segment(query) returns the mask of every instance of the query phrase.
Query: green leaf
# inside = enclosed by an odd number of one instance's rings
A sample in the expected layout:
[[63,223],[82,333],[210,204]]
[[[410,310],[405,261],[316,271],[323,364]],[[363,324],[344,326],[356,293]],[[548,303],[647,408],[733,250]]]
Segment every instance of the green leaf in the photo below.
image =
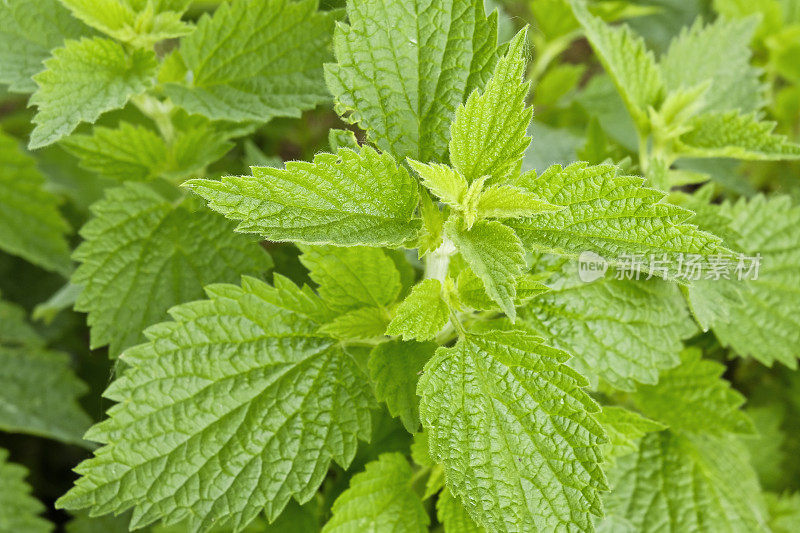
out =
[[436,504],[438,521],[444,525],[444,533],[484,533],[485,529],[477,525],[467,512],[462,504],[457,498],[453,496],[449,489],[445,488],[441,493]]
[[554,346],[573,354],[569,364],[597,385],[599,378],[618,389],[633,391],[636,382],[656,384],[660,371],[679,365],[682,341],[698,331],[690,317],[679,289],[673,284],[658,280],[620,280],[609,278],[586,284],[580,280],[577,272],[570,271],[567,278],[551,291],[532,301],[520,312],[521,320]]
[[200,114],[212,119],[265,122],[277,116],[299,117],[301,112],[329,100],[323,81],[323,63],[331,57],[329,49],[334,17],[332,13],[317,11],[317,0],[235,0],[220,4],[213,16],[203,15],[193,33],[182,39],[179,53],[191,76],[184,84],[167,83],[164,88],[171,101],[193,114]]
[[765,497],[769,513],[769,530],[774,533],[792,533],[796,531],[800,528],[800,493],[778,495],[769,493],[765,493]]
[[349,311],[334,318],[320,328],[320,332],[341,340],[370,340],[382,338],[389,323],[389,317],[387,312],[383,312],[373,307],[364,307]]
[[393,260],[386,252],[377,248],[355,247],[345,248],[341,247],[303,246],[300,260],[309,271],[310,278],[319,286],[318,291],[323,300],[336,312],[346,312],[363,307],[384,308],[396,300],[401,290],[400,274]]
[[561,211],[563,207],[550,204],[533,193],[521,188],[509,185],[493,185],[483,190],[478,200],[476,208],[478,218],[520,218],[534,215],[543,212]]
[[326,533],[354,533],[391,531],[398,533],[423,533],[428,531],[429,518],[418,495],[414,491],[411,484],[413,473],[405,457],[398,453],[382,454],[379,459],[366,465],[366,469],[352,477],[348,490],[341,494],[334,503],[332,510],[333,515],[322,531]]
[[204,284],[235,281],[242,273],[259,273],[271,267],[270,258],[252,239],[233,234],[232,225],[217,215],[204,210],[192,211],[188,202],[176,205],[143,184],[129,184],[122,187],[108,190],[105,198],[91,207],[95,216],[79,232],[85,240],[73,255],[81,263],[71,281],[84,287],[74,308],[89,314],[87,321],[91,329],[91,347],[95,348],[108,344],[110,355],[115,356],[127,347],[143,341],[142,329],[164,319],[169,308],[180,303],[202,297]]
[[370,355],[368,366],[371,380],[374,386],[376,398],[380,401],[386,403],[390,414],[394,417],[399,417],[408,431],[413,434],[419,428],[418,400],[416,394],[418,378],[425,364],[431,357],[438,346],[432,342],[404,342],[395,340],[378,345],[373,349]]
[[590,415],[600,409],[581,388],[586,383],[579,375],[564,365],[568,354],[541,344],[541,339],[516,331],[494,332],[481,336],[468,335],[452,348],[440,348],[426,366],[419,383],[420,416],[428,436],[433,459],[444,464],[448,487],[464,504],[471,517],[488,530],[497,531],[570,530],[591,531],[590,514],[601,514],[599,491],[606,488],[604,476],[599,466],[601,459],[599,445],[605,438],[603,429]]
[[447,303],[443,300],[441,283],[435,279],[425,279],[414,287],[409,295],[396,309],[391,322],[386,330],[386,335],[397,336],[402,336],[403,340],[415,339],[421,341],[433,340],[449,320],[449,309]]
[[[458,275],[456,286],[458,293],[458,298],[461,303],[476,310],[487,310],[499,309],[498,305],[488,296],[483,282],[470,268],[464,268]],[[539,281],[536,276],[524,274],[516,279],[516,291],[515,306],[522,306],[532,299],[549,291],[551,289]]]
[[764,87],[760,79],[761,71],[750,65],[751,51],[750,45],[758,20],[754,17],[730,21],[720,17],[713,23],[704,26],[700,18],[690,27],[685,27],[671,43],[668,51],[661,60],[661,70],[668,91],[691,88],[710,80],[711,84],[704,97],[702,109],[706,111],[716,111],[737,110],[746,113],[760,109],[764,102]]
[[509,227],[495,221],[479,221],[469,230],[463,230],[460,219],[454,218],[446,226],[447,234],[472,270],[483,281],[487,293],[500,307],[507,316],[513,321],[516,317],[515,299],[517,294],[516,283],[525,266],[524,250],[519,238]]
[[152,86],[156,68],[155,53],[147,50],[126,51],[122,45],[111,40],[97,37],[92,39],[68,40],[64,47],[53,51],[53,57],[44,62],[47,69],[33,77],[39,87],[30,100],[30,104],[39,107],[33,121],[36,125],[30,137],[30,149],[39,148],[51,144],[68,135],[82,122],[94,122],[102,113],[125,106],[129,99],[143,92]]
[[553,205],[566,206],[562,211],[538,214],[521,220],[510,220],[506,223],[515,230],[526,247],[563,255],[577,256],[586,250],[597,253],[611,263],[623,262],[634,255],[644,259],[643,271],[649,271],[649,258],[666,259],[667,270],[656,273],[670,278],[675,276],[680,254],[712,255],[724,252],[719,239],[687,222],[692,215],[690,211],[662,201],[665,193],[642,186],[642,177],[620,176],[616,167],[609,165],[589,166],[585,163],[576,163],[564,168],[556,164],[539,176],[530,179],[526,187]]
[[16,140],[0,131],[0,249],[21,257],[45,269],[68,275],[72,268],[69,256],[69,247],[64,234],[69,231],[69,226],[59,213],[56,197],[45,189],[45,180],[36,167],[35,161],[20,149]]
[[682,156],[699,158],[710,157],[724,157],[748,160],[779,160],[800,158],[800,145],[792,142],[785,136],[773,133],[776,123],[767,121],[760,121],[756,114],[740,114],[737,110],[728,112],[712,112],[696,116],[688,124],[689,131],[678,139],[677,149]]
[[168,525],[186,520],[186,531],[207,531],[213,526],[240,530],[263,511],[273,521],[293,496],[300,504],[312,498],[326,475],[331,459],[346,469],[355,455],[358,439],[369,439],[374,401],[367,379],[353,359],[333,340],[315,333],[320,325],[315,314],[321,305],[315,297],[278,276],[275,288],[252,278],[243,278],[242,286],[214,285],[205,288],[210,300],[183,304],[170,310],[174,320],[147,329],[148,342],[126,351],[122,358],[130,367],[111,385],[104,395],[119,403],[109,411],[110,418],[92,428],[86,438],[105,444],[75,470],[81,475],[74,488],[56,503],[62,509],[90,508],[95,515],[135,508],[130,528],[143,527],[160,518]]
[[140,48],[150,48],[159,41],[188,34],[192,30],[191,26],[181,21],[182,14],[192,0],[58,0],[71,10],[74,16],[90,26],[116,39]]
[[348,25],[338,25],[334,38],[334,50],[337,63],[326,65],[326,82],[335,99],[336,110],[345,120],[366,130],[369,139],[381,149],[401,159],[411,157],[420,161],[446,162],[451,122],[456,109],[474,89],[483,87],[491,74],[497,55],[497,13],[487,17],[482,3],[469,0],[400,0],[393,2],[378,0],[353,0],[347,3]]
[[665,430],[665,426],[657,422],[644,417],[637,413],[622,407],[610,406],[604,406],[602,410],[596,417],[607,433],[609,441],[603,445],[603,458],[612,463],[618,457],[624,456],[637,451],[639,439],[649,433]]
[[469,187],[469,184],[464,176],[459,172],[446,165],[438,164],[434,163],[430,164],[424,164],[412,159],[408,159],[409,164],[414,171],[420,176],[421,183],[444,203],[452,207],[462,209],[465,196]]
[[[740,293],[741,303],[729,300],[728,320],[716,320],[711,323],[712,330],[723,345],[732,347],[739,355],[753,357],[764,364],[772,365],[776,360],[792,368],[797,368],[797,347],[800,343],[800,236],[797,231],[800,221],[800,208],[787,197],[767,198],[759,195],[749,201],[742,199],[735,203],[724,204],[721,209],[723,215],[731,218],[731,229],[741,236],[735,244],[749,257],[760,255],[757,277],[743,275],[743,281],[737,281],[735,272],[730,280],[708,281],[708,290],[719,292],[732,284]],[[753,261],[745,261],[744,273],[753,265]]]
[[88,387],[76,377],[71,367],[71,361],[68,355],[31,346],[5,346],[0,343],[0,429],[6,432],[31,434],[72,444],[85,445],[82,436],[91,424],[91,420],[80,407],[77,398],[88,392]]
[[672,429],[700,433],[726,432],[741,433],[754,433],[754,426],[741,407],[745,400],[742,394],[731,388],[730,383],[720,377],[727,368],[718,362],[702,358],[702,350],[695,348],[688,348],[681,353],[681,365],[661,373],[658,384],[640,386],[634,396],[634,402],[644,414],[667,425]]
[[24,481],[28,473],[24,467],[8,461],[8,451],[0,447],[0,531],[34,533],[48,533],[53,531],[53,525],[39,516],[45,509],[43,505],[31,495],[31,487]]
[[194,179],[184,185],[209,201],[209,207],[238,222],[237,231],[257,233],[273,241],[294,241],[313,244],[396,246],[415,236],[421,225],[419,220],[413,219],[419,199],[416,181],[387,154],[380,154],[367,146],[359,152],[341,148],[337,154],[317,154],[312,163],[300,161],[286,162],[286,169],[253,167],[253,176],[227,177],[219,181]]
[[4,301],[0,299],[0,343],[12,345],[42,346],[44,343],[37,331],[30,325],[26,319],[26,313],[24,309],[13,303]]
[[766,531],[764,505],[755,474],[748,464],[747,452],[735,436],[680,436],[668,431],[648,434],[641,439],[635,453],[618,459],[616,466],[609,471],[609,480],[613,490],[604,500],[608,522],[618,517],[627,520],[633,531],[659,531],[672,532],[701,531],[733,533],[749,533],[755,531]]
[[5,0],[0,12],[0,84],[7,84],[9,92],[22,93],[32,93],[37,89],[32,77],[43,69],[43,63],[50,55],[52,49],[62,46],[65,39],[75,39],[89,32],[88,28],[70,16],[69,12],[61,6],[57,0]]
[[15,304],[0,300],[0,430],[15,433],[24,433],[85,446],[82,436],[91,423],[76,399],[89,389],[76,376],[72,370],[70,357],[63,353],[46,350],[44,341],[27,321],[25,311]]
[[584,0],[570,0],[575,15],[582,26],[589,41],[602,64],[614,83],[638,129],[646,131],[648,123],[647,110],[650,105],[657,108],[664,93],[664,82],[661,71],[652,52],[648,50],[643,39],[637,35],[625,24],[613,28],[590,13]]
[[498,181],[520,172],[523,154],[532,140],[525,134],[533,115],[533,107],[526,107],[525,100],[531,84],[524,81],[526,65],[525,51],[527,35],[527,28],[517,34],[509,44],[506,54],[497,64],[493,75],[483,92],[475,91],[469,97],[466,103],[457,109],[451,128],[451,139],[449,144],[450,156],[453,166],[471,182],[486,175]]
[[217,130],[207,121],[195,116],[187,126],[176,131],[176,138],[167,142],[154,131],[146,127],[123,122],[116,128],[95,127],[91,135],[73,135],[60,142],[67,151],[79,158],[81,167],[108,178],[120,181],[146,181],[161,177],[177,181],[194,174],[201,173],[206,166],[224,156],[233,146],[222,132]]

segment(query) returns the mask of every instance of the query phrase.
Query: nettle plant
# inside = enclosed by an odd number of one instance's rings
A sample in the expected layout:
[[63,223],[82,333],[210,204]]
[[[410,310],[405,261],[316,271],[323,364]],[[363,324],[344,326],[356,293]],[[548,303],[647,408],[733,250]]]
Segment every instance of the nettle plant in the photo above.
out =
[[[680,166],[682,159],[786,160],[800,157],[800,149],[763,117],[769,94],[748,48],[758,18],[721,18],[684,29],[659,59],[629,27],[603,21],[637,13],[576,0],[533,3],[544,54],[528,66],[528,27],[501,44],[497,16],[477,0],[349,0],[345,10],[320,10],[315,0],[233,0],[189,23],[189,0],[6,0],[1,12],[0,80],[37,107],[29,149],[58,145],[105,181],[71,261],[67,225],[33,155],[0,133],[0,247],[71,281],[34,314],[49,318],[68,306],[87,313],[92,348],[107,346],[117,371],[104,396],[114,403],[105,420],[92,425],[75,399],[86,391],[65,357],[31,326],[19,305],[0,300],[0,428],[86,446],[94,455],[77,466],[78,480],[55,506],[76,513],[75,531],[117,527],[158,531],[490,531],[792,531],[800,518],[800,496],[764,491],[797,486],[776,481],[783,460],[772,439],[800,407],[800,383],[794,374],[756,398],[758,408],[743,410],[744,396],[730,385],[723,356],[795,368],[800,336],[800,208],[786,195],[719,201],[715,187],[672,189],[709,180],[710,175]],[[639,146],[618,166],[591,129],[586,150],[602,159],[531,170],[523,160],[538,144],[531,136],[531,80],[541,80],[560,52],[581,35],[587,38],[633,122]],[[351,130],[330,130],[331,152],[316,153],[311,161],[271,162],[250,139],[272,117],[296,117],[330,99]],[[25,472],[0,448],[0,530],[51,531],[24,481]],[[733,261],[758,256],[761,270],[749,279],[682,277],[686,258]],[[249,141],[251,174],[232,177],[214,167],[243,138]],[[261,243],[299,250],[300,275],[283,255],[273,261]],[[582,280],[577,257],[600,261],[605,274]],[[644,258],[641,277],[616,276],[631,257]],[[753,370],[742,383],[763,378]]]

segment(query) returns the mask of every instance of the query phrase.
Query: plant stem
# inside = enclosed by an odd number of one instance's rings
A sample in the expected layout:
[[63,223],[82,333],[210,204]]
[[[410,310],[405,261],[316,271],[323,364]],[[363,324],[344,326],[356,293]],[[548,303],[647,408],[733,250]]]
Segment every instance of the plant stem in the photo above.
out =
[[427,255],[425,259],[425,268],[424,279],[438,279],[443,285],[447,276],[448,269],[451,256],[455,253],[455,247],[449,239],[445,238],[440,246],[433,252]]

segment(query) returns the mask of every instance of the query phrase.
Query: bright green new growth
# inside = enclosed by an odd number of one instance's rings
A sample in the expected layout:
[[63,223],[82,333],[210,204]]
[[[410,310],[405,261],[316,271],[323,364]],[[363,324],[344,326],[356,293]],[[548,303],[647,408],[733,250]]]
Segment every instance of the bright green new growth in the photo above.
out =
[[603,429],[590,415],[600,409],[581,388],[586,381],[564,364],[569,355],[542,344],[540,339],[518,331],[494,332],[484,335],[468,335],[452,348],[440,348],[426,366],[419,383],[420,415],[429,439],[431,456],[444,464],[448,487],[459,497],[473,519],[488,529],[506,531],[554,530],[560,527],[571,527],[587,531],[591,529],[591,514],[601,515],[600,492],[607,487],[599,465],[601,458],[599,446],[606,438]]
[[414,491],[411,485],[413,473],[405,457],[399,453],[383,454],[377,461],[367,464],[365,471],[352,477],[349,489],[337,498],[332,509],[333,516],[323,529],[323,533],[352,533],[390,531],[401,533],[423,533],[428,531],[429,518],[418,495]]
[[28,473],[25,468],[8,461],[8,451],[0,447],[0,531],[24,531],[28,533],[50,533],[53,528],[52,524],[38,516],[44,510],[44,506],[30,494],[32,488],[24,481]]
[[[314,294],[276,275],[275,288],[252,278],[243,278],[242,286],[212,285],[205,288],[210,299],[181,305],[170,310],[174,320],[147,329],[148,342],[126,351],[121,358],[131,366],[106,392],[106,396],[119,403],[109,411],[110,418],[92,428],[86,438],[106,444],[76,469],[83,476],[57,504],[68,509],[90,508],[100,514],[135,508],[130,527],[141,527],[160,519],[169,524],[185,521],[187,529],[207,531],[213,525],[241,529],[264,510],[271,520],[276,518],[292,496],[301,504],[312,497],[326,475],[331,459],[346,469],[354,457],[358,439],[369,439],[374,399],[367,380],[353,358],[337,342],[316,332],[326,318]],[[135,480],[155,475],[154,484],[140,484]]]
[[182,36],[191,32],[192,27],[181,21],[181,16],[192,0],[58,0],[65,6],[71,10],[74,16],[90,26],[120,41],[128,43],[139,48],[149,48],[159,41]]
[[39,87],[29,102],[39,108],[33,122],[37,125],[30,137],[30,149],[39,148],[51,144],[68,135],[82,122],[94,122],[104,112],[123,107],[131,98],[140,94],[152,86],[156,68],[156,58],[152,51],[140,50],[128,51],[120,44],[108,39],[97,37],[67,41],[64,47],[53,50],[53,57],[44,62],[47,69],[33,77]]

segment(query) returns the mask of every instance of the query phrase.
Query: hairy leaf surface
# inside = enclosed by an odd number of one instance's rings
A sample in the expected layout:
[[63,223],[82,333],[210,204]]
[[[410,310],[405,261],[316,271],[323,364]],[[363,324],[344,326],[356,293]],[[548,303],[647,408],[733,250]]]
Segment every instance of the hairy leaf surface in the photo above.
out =
[[216,120],[251,121],[265,122],[276,116],[299,117],[302,112],[328,100],[323,81],[323,63],[330,58],[329,48],[334,19],[332,13],[317,11],[317,0],[236,0],[220,4],[213,16],[203,15],[194,31],[181,41],[180,56],[189,74],[186,84],[168,83],[165,87],[166,93],[175,103],[188,111]]
[[361,127],[378,147],[402,159],[409,157],[422,161],[446,162],[451,120],[457,108],[474,89],[483,87],[491,74],[497,55],[497,13],[486,17],[482,3],[469,0],[351,0],[347,5],[349,24],[336,27],[334,49],[337,63],[326,65],[326,82],[334,96],[337,112],[346,120]]
[[333,515],[322,531],[326,533],[356,533],[390,531],[396,533],[423,533],[428,531],[429,518],[420,499],[411,486],[413,471],[404,456],[398,453],[382,454],[378,460],[368,463],[364,471],[352,477],[349,488],[335,500],[332,510]]
[[568,354],[541,344],[541,339],[516,331],[467,336],[452,348],[440,348],[426,366],[419,383],[420,415],[429,439],[431,456],[444,464],[448,488],[459,497],[472,517],[489,530],[504,531],[554,530],[561,528],[583,531],[591,531],[591,514],[601,514],[599,491],[605,488],[605,478],[599,466],[601,458],[598,446],[605,438],[604,431],[591,415],[599,408],[581,388],[586,383],[579,375],[564,365]]
[[311,163],[300,161],[287,162],[285,169],[253,167],[253,176],[227,177],[219,181],[195,179],[184,184],[206,199],[212,209],[239,223],[237,231],[256,233],[275,241],[292,241],[313,244],[396,246],[415,236],[421,225],[413,216],[419,200],[416,181],[389,154],[380,154],[371,148],[365,147],[359,152],[341,148],[337,154],[318,154]]
[[106,444],[76,469],[82,477],[57,505],[71,509],[90,508],[97,513],[120,512],[133,507],[132,527],[142,527],[162,517],[167,524],[185,521],[188,529],[206,531],[213,526],[241,529],[263,511],[273,521],[292,497],[303,503],[312,497],[326,475],[331,459],[346,469],[354,457],[358,439],[369,439],[374,400],[366,378],[350,355],[331,339],[317,334],[319,308],[316,297],[277,276],[275,288],[252,278],[243,278],[242,286],[213,285],[206,288],[209,299],[172,308],[174,320],[147,329],[148,342],[126,351],[124,359],[131,367],[109,387],[105,396],[119,403],[109,411],[110,418],[92,428],[86,438]]
[[96,348],[108,344],[110,355],[115,356],[125,348],[143,340],[142,329],[166,318],[168,308],[203,296],[203,285],[214,282],[231,282],[246,273],[257,274],[271,267],[270,258],[252,239],[232,233],[233,225],[218,216],[202,209],[193,212],[189,204],[174,204],[141,183],[108,190],[105,198],[91,207],[95,217],[80,230],[84,240],[73,256],[81,263],[71,281],[84,287],[76,302],[76,309],[89,313],[87,321],[91,328],[91,346]]
[[152,86],[156,68],[156,58],[154,52],[147,50],[126,51],[122,44],[103,38],[96,38],[66,41],[65,46],[53,51],[53,56],[45,62],[46,69],[33,77],[39,87],[30,100],[30,104],[39,107],[33,121],[37,125],[30,136],[30,149],[39,148],[51,144],[68,135],[82,122],[94,122],[104,112],[123,107],[131,98],[140,94]]

